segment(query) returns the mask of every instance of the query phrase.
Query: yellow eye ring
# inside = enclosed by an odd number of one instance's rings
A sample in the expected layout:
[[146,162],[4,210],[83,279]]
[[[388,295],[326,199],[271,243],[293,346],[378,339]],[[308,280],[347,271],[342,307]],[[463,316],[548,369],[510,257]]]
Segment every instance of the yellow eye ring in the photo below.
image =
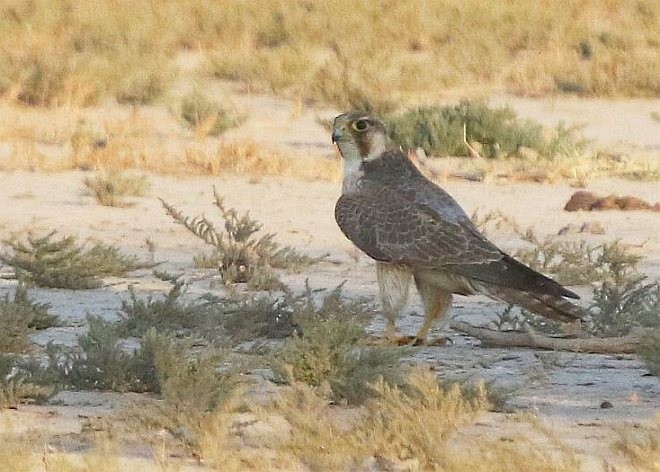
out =
[[352,127],[355,131],[362,132],[366,130],[369,126],[369,122],[365,119],[361,119],[352,123]]

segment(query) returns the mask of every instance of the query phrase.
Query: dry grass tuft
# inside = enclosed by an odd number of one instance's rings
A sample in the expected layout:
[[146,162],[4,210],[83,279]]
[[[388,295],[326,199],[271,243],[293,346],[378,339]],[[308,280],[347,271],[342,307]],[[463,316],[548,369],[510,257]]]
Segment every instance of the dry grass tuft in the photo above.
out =
[[435,374],[420,368],[411,371],[404,387],[395,387],[381,381],[375,382],[372,386],[376,394],[361,410],[340,410],[330,405],[323,391],[299,384],[275,402],[274,407],[260,410],[262,418],[274,412],[286,419],[291,426],[291,435],[280,442],[278,453],[298,458],[311,470],[359,470],[373,468],[381,470],[436,470],[449,471],[480,470],[484,464],[489,464],[489,470],[539,470],[551,472],[579,471],[578,461],[549,431],[541,431],[555,446],[553,451],[546,451],[545,446],[521,437],[511,443],[481,438],[477,440],[469,433],[461,433],[459,443],[456,435],[463,427],[471,424],[488,407],[483,387],[473,400],[466,400],[456,384],[448,389],[439,388]]
[[202,138],[208,135],[216,136],[233,127],[239,126],[243,122],[244,118],[240,116],[233,117],[220,103],[207,96],[200,90],[194,90],[182,98],[180,106],[180,117],[185,124],[192,129],[198,138]]
[[629,425],[617,429],[619,438],[613,445],[614,449],[624,455],[632,464],[635,468],[635,470],[652,472],[657,471],[660,467],[660,418],[656,417],[654,425],[648,426],[634,427]]
[[242,82],[252,90],[269,91],[303,100],[328,102],[343,108],[356,107],[385,111],[397,102],[435,95],[437,90],[468,87],[499,89],[526,95],[569,93],[590,96],[657,96],[659,92],[654,58],[658,55],[657,27],[658,9],[656,2],[593,1],[585,5],[565,0],[551,3],[541,9],[523,0],[492,6],[476,0],[439,2],[434,0],[386,6],[369,3],[353,5],[348,15],[345,3],[337,0],[279,4],[263,0],[253,2],[229,1],[220,9],[201,0],[164,1],[154,5],[121,0],[109,3],[96,0],[77,2],[76,7],[40,0],[29,3],[13,0],[4,3],[0,10],[0,29],[6,33],[0,45],[0,96],[30,106],[91,105],[112,97],[119,103],[137,104],[154,103],[167,91],[177,74],[177,53],[198,49],[209,56],[214,76]]
[[148,191],[150,184],[146,176],[136,176],[127,174],[120,172],[106,172],[98,175],[92,178],[87,177],[82,181],[87,190],[96,200],[101,206],[126,207],[132,205],[124,200],[123,197],[130,196],[142,196]]
[[312,181],[322,180],[327,181],[340,181],[342,173],[340,159],[331,159],[319,156],[303,156],[295,155],[251,141],[243,141],[237,142],[231,141],[221,143],[215,155],[210,156],[204,151],[189,149],[186,154],[186,165],[191,171],[210,175],[241,175],[256,179],[266,176],[289,176]]

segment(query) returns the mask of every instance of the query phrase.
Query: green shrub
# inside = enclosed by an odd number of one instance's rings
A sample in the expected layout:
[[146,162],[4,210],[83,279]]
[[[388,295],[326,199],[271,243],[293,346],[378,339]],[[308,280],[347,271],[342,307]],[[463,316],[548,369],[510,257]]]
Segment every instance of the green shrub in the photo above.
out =
[[[603,337],[626,335],[634,326],[653,327],[660,325],[660,285],[656,282],[645,282],[646,277],[637,272],[637,267],[642,258],[633,252],[631,247],[616,240],[593,246],[585,241],[575,242],[559,240],[555,235],[540,239],[532,228],[522,229],[511,218],[496,212],[484,216],[472,215],[473,222],[483,231],[487,231],[492,224],[497,228],[507,227],[529,245],[513,252],[514,256],[533,269],[551,276],[561,283],[568,285],[598,283],[594,290],[593,300],[587,310],[592,320],[584,326],[591,335]],[[521,329],[523,320],[536,330],[546,333],[557,333],[561,331],[561,324],[544,318],[522,309],[519,317],[513,306],[508,306],[497,318],[496,323],[498,329]]]
[[656,326],[656,328],[649,334],[648,338],[643,340],[641,344],[638,352],[650,373],[660,378],[660,328]]
[[184,332],[189,335],[213,338],[219,334],[218,330],[221,325],[226,307],[229,303],[223,299],[207,296],[188,302],[181,299],[186,287],[182,282],[176,281],[171,289],[164,298],[155,298],[151,296],[144,298],[138,298],[133,289],[129,289],[131,299],[122,301],[122,310],[117,328],[122,335],[133,336],[142,336],[152,329],[165,332]]
[[122,255],[117,247],[96,243],[88,248],[78,244],[75,236],[66,236],[54,241],[55,231],[41,237],[28,233],[25,241],[13,238],[4,242],[14,251],[11,255],[0,255],[1,261],[15,268],[17,276],[22,277],[28,282],[44,287],[76,289],[87,289],[96,288],[101,285],[100,276],[121,276],[130,271],[153,266],[153,264],[138,261],[136,257]]
[[0,299],[0,352],[16,352],[25,350],[28,346],[28,335],[31,330],[39,330],[58,325],[57,317],[48,313],[50,305],[36,302],[29,299],[24,281],[19,281],[13,299],[10,299],[9,295],[5,295],[4,299]]
[[189,343],[182,341],[176,341],[169,335],[160,333],[154,328],[149,329],[140,339],[139,347],[132,352],[122,347],[120,331],[116,325],[95,317],[89,316],[89,332],[79,337],[79,349],[74,350],[50,346],[50,368],[62,386],[89,389],[159,393],[170,396],[184,409],[186,403],[199,403],[200,399],[195,397],[205,397],[204,403],[211,407],[214,399],[225,387],[224,382],[214,383],[221,377],[216,371],[218,356],[206,354],[195,356],[190,355]]
[[548,141],[544,140],[541,125],[528,120],[520,120],[511,108],[490,108],[486,104],[478,102],[463,101],[456,105],[441,107],[430,107],[408,110],[397,116],[392,116],[385,120],[390,128],[392,140],[404,149],[422,148],[428,155],[441,156],[469,156],[471,151],[464,141],[464,130],[467,143],[477,142],[483,150],[483,156],[491,158],[516,155],[522,147],[530,148],[538,151],[542,156],[551,158],[561,151],[566,151],[566,143],[570,149],[580,145],[571,132],[562,126],[555,139]]
[[369,384],[382,377],[389,383],[395,383],[401,381],[398,360],[407,350],[390,346],[368,346],[365,326],[374,314],[371,307],[363,302],[344,302],[341,295],[341,285],[327,295],[318,309],[308,291],[308,299],[293,312],[292,319],[297,325],[297,329],[293,334],[275,354],[277,368],[281,375],[289,380],[303,382],[313,386],[319,386],[325,383],[329,384],[334,398],[352,403],[361,403],[371,395]]
[[549,275],[564,285],[578,285],[604,281],[614,277],[625,278],[625,274],[632,272],[642,258],[633,252],[632,247],[617,240],[596,245],[581,241],[577,242],[564,240],[553,235],[541,239],[532,227],[523,229],[511,218],[497,211],[482,216],[475,212],[471,218],[473,222],[482,232],[487,233],[493,228],[498,229],[504,228],[513,231],[518,238],[527,244],[523,247],[513,251],[513,256],[536,271]]
[[638,274],[631,274],[625,278],[606,281],[600,286],[595,289],[592,304],[589,310],[592,319],[590,329],[593,335],[606,337],[624,335],[629,333],[632,328],[638,326],[654,328],[660,327],[660,286],[658,282],[645,283],[645,277]]

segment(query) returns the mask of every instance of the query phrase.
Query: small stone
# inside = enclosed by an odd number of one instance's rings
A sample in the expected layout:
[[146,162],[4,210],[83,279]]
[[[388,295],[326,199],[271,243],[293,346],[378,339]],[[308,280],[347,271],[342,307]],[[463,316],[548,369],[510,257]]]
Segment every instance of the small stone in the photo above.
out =
[[613,408],[613,404],[609,401],[607,400],[603,400],[600,405],[600,409],[609,409]]
[[605,234],[605,230],[603,226],[598,222],[584,222],[580,228],[579,233],[601,234],[599,235]]

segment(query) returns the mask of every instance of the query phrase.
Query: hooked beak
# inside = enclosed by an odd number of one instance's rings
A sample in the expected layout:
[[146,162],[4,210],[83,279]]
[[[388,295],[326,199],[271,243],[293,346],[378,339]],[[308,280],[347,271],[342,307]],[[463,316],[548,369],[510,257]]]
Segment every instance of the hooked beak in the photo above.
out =
[[336,128],[333,130],[332,137],[332,142],[335,143],[343,140],[344,134],[342,130],[338,128]]

